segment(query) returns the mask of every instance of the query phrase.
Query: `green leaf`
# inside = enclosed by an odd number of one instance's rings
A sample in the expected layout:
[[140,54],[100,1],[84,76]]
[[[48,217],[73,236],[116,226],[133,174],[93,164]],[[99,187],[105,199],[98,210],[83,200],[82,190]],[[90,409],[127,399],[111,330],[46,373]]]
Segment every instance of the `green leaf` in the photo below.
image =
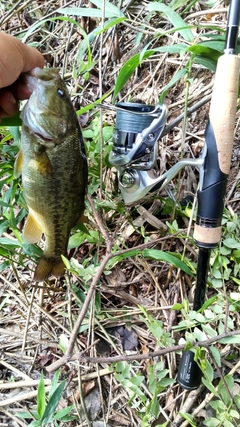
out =
[[67,259],[69,258],[67,258],[62,255],[61,257],[67,269],[70,270],[71,268],[71,264],[69,260]]
[[227,385],[230,391],[232,391],[234,386],[234,380],[233,376],[228,374],[228,376],[227,374],[224,378]]
[[0,206],[4,207],[8,207],[12,208],[12,205],[8,203],[6,203],[1,200],[0,201]]
[[39,380],[37,399],[37,412],[40,420],[45,410],[46,404],[46,398],[45,389],[43,372],[41,372],[40,381]]
[[74,248],[80,246],[85,240],[86,242],[96,244],[99,240],[99,236],[97,231],[95,230],[89,230],[82,224],[77,227],[81,230],[81,231],[74,234],[70,237],[68,245],[68,249]]
[[204,425],[208,427],[217,427],[219,424],[219,420],[218,420],[215,418],[211,417],[209,418],[203,422]]
[[102,101],[106,99],[106,98],[110,96],[113,90],[112,88],[109,92],[105,93],[102,97],[97,99],[97,100],[92,103],[87,105],[86,107],[82,107],[81,109],[77,111],[77,115],[81,115],[92,109],[97,105],[102,103]]
[[[102,10],[93,8],[67,7],[65,8],[61,8],[57,10],[58,13],[67,15],[76,16],[95,17],[102,18],[103,14]],[[115,6],[111,5],[113,7],[109,8],[105,8],[104,16],[105,18],[122,17],[124,16],[122,12]]]
[[14,140],[17,144],[18,145],[20,144],[21,136],[21,135],[19,127],[21,125],[17,125],[11,126],[10,124],[9,129],[9,131],[12,136]]
[[185,345],[184,351],[193,350],[193,343],[191,341],[187,341]]
[[158,384],[159,385],[164,388],[165,388],[174,383],[174,379],[170,378],[164,378],[160,380]]
[[216,410],[218,412],[225,412],[226,410],[226,406],[222,400],[213,400],[208,404],[210,404],[212,408]]
[[201,327],[206,333],[207,334],[211,337],[216,337],[218,335],[217,331],[209,326],[207,326],[203,324],[202,323]]
[[214,357],[216,364],[217,362],[218,367],[221,367],[221,358],[219,350],[215,347],[214,346],[210,346],[211,352],[213,357]]
[[194,421],[194,419],[192,415],[187,413],[183,413],[179,412],[179,416],[180,415],[185,419],[187,420],[191,427],[196,427],[196,425]]
[[205,364],[205,369],[204,373],[208,380],[208,381],[212,382],[214,377],[214,372],[212,367],[208,360],[205,361],[206,366]]
[[205,322],[205,318],[201,313],[197,312],[195,312],[194,315],[194,319],[198,321],[200,323],[201,323]]
[[237,419],[239,419],[240,417],[240,416],[239,412],[235,411],[237,410],[231,409],[229,413],[230,415],[231,416]]
[[200,328],[195,327],[193,333],[195,339],[199,341],[204,341],[206,337],[204,333],[205,332],[201,332],[203,331],[199,329]]
[[234,424],[227,420],[224,420],[223,425],[223,427],[234,427],[237,425],[235,424]]
[[229,277],[234,281],[239,285],[240,285],[240,280],[232,276]]
[[231,405],[232,401],[231,397],[230,397],[227,389],[225,385],[222,380],[219,383],[218,388],[218,392],[219,392],[222,399],[225,405],[226,406],[227,406]]
[[217,300],[217,296],[212,296],[214,297],[209,298],[203,305],[201,308],[202,313],[203,312]]
[[58,411],[57,412],[55,416],[54,415],[54,420],[59,420],[57,419],[61,420],[67,415],[71,412],[74,407],[74,405],[70,405],[72,406],[68,406]]
[[158,397],[156,393],[154,393],[153,398],[151,402],[150,409],[151,412],[154,416],[156,418],[159,416],[160,412],[160,407]]
[[178,43],[180,44],[168,45],[167,45],[152,49],[154,50],[154,52],[172,53],[180,54],[188,49],[188,45],[182,44]]
[[[107,17],[106,13],[107,13],[113,17],[117,16],[124,16],[123,12],[116,6],[110,2],[106,0],[105,1],[104,3],[105,7],[105,14],[104,12],[105,17]],[[93,3],[98,7],[101,9],[103,4],[102,0],[92,0],[92,4]]]
[[42,425],[41,420],[34,420],[36,421],[32,421],[28,426],[29,427],[41,427]]
[[151,56],[154,52],[153,50],[146,50],[144,54],[142,58],[141,59],[141,54],[139,53],[130,58],[124,65],[121,69],[118,75],[115,85],[115,87],[113,95],[113,102],[115,102],[115,99],[117,95],[122,89],[126,83],[130,78],[136,69],[140,64],[141,62]]
[[193,276],[193,273],[185,263],[177,258],[177,256],[169,252],[165,252],[161,250],[151,249],[144,249],[143,251],[143,255],[144,257],[167,262],[182,270],[186,273],[191,276]]
[[81,31],[82,29],[79,23],[71,18],[70,17],[62,16],[55,16],[51,18],[48,18],[38,21],[30,27],[29,28],[24,35],[22,39],[22,42],[26,42],[27,38],[33,33],[33,31],[45,24],[46,22],[50,21],[60,20],[67,21],[71,23],[76,25]]
[[194,62],[203,66],[213,72],[217,71],[216,70],[217,62],[213,59],[205,57],[201,55],[196,55],[194,59]]
[[13,247],[15,248],[22,247],[22,244],[15,239],[1,238],[0,236],[0,245],[5,246]]
[[240,262],[240,250],[239,249],[237,250],[233,250],[232,252],[232,256],[239,260]]
[[194,37],[192,32],[189,28],[189,27],[181,17],[168,6],[162,3],[151,2],[148,4],[148,8],[150,12],[160,12],[164,13],[167,18],[181,35],[185,40],[190,42],[194,40]]
[[171,308],[171,310],[175,310],[178,311],[182,309],[183,308],[183,304],[179,303],[174,304]]
[[202,381],[203,383],[210,391],[212,393],[217,397],[218,397],[218,393],[215,388],[212,384],[212,383],[208,381],[203,377],[202,376]]
[[226,238],[228,239],[224,239],[224,245],[229,248],[234,249],[240,249],[240,242],[239,242],[236,240],[232,238]]
[[50,399],[53,394],[57,388],[58,387],[58,383],[60,374],[60,369],[58,369],[55,373],[52,380],[51,385],[51,386],[48,397]]
[[239,302],[240,300],[240,293],[238,292],[230,292],[230,297],[231,299],[236,301]]
[[45,424],[47,424],[53,421],[54,414],[57,406],[58,405],[63,392],[65,386],[66,380],[65,380],[61,382],[54,392],[49,400],[44,413],[41,419],[41,422]]
[[197,44],[196,46],[200,46],[210,48],[208,49],[213,50],[217,51],[222,54],[224,50],[225,44],[225,40],[219,40],[215,39],[217,40],[209,40],[203,41]]
[[238,409],[240,409],[240,394],[236,395],[235,395],[234,399],[234,403],[236,404]]
[[61,334],[59,338],[59,346],[63,353],[65,353],[67,349],[68,345],[68,336],[67,338],[66,334]]
[[[30,419],[34,417],[28,412],[21,411],[23,412],[17,412],[15,415],[20,418],[26,419]],[[38,414],[36,412],[35,414],[32,412],[33,415],[36,415],[36,418]]]
[[144,380],[146,378],[143,376],[135,376],[134,378],[133,376],[130,380],[131,383],[136,386],[140,386]]
[[198,44],[199,45],[194,45],[189,47],[188,50],[196,55],[200,55],[204,56],[214,59],[216,62],[221,55],[218,51],[210,48],[209,47]]
[[218,342],[222,344],[240,344],[240,335],[234,335],[236,336],[231,336],[220,339]]
[[128,377],[130,373],[130,365],[125,362],[126,361],[120,361],[122,362],[117,362],[115,366],[115,368],[116,372],[120,373],[120,372],[126,377]]

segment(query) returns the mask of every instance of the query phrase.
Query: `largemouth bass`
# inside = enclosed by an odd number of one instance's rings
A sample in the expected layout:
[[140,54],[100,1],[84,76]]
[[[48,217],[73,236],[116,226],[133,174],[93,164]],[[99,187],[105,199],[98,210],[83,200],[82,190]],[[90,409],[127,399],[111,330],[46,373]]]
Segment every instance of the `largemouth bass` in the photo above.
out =
[[22,174],[22,183],[24,196],[29,209],[29,213],[23,229],[23,239],[28,243],[35,243],[39,241],[43,233],[45,237],[45,247],[34,274],[34,280],[39,281],[46,280],[51,274],[58,277],[64,275],[64,266],[61,255],[66,255],[68,242],[71,228],[80,220],[84,210],[84,199],[87,183],[87,162],[84,143],[78,120],[65,84],[56,69],[47,69],[35,68],[26,77],[27,84],[32,93],[21,114],[22,121],[21,148],[15,166],[16,177]]

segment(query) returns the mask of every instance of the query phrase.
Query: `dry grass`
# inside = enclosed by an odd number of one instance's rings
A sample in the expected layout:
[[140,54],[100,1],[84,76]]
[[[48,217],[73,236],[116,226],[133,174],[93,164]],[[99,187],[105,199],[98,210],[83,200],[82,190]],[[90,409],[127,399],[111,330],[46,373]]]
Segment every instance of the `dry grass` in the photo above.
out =
[[[165,329],[171,332],[173,327],[181,318],[179,314],[170,310],[172,306],[185,298],[192,302],[193,283],[187,275],[162,262],[150,261],[140,257],[128,258],[114,267],[111,274],[104,274],[104,265],[111,257],[110,253],[116,244],[118,251],[146,244],[162,250],[183,253],[183,247],[193,263],[197,263],[197,252],[193,242],[177,235],[170,235],[166,221],[171,221],[171,215],[159,216],[159,200],[143,206],[122,209],[122,213],[102,211],[102,216],[98,216],[92,205],[90,226],[98,231],[105,241],[98,244],[85,243],[72,255],[80,259],[86,255],[100,263],[99,270],[87,284],[81,278],[69,273],[61,280],[52,279],[37,286],[32,280],[32,261],[25,259],[25,265],[18,266],[19,253],[14,257],[11,267],[0,274],[0,350],[0,426],[27,426],[26,420],[19,421],[15,414],[24,409],[31,410],[36,406],[37,386],[42,369],[48,389],[56,364],[62,367],[61,378],[67,378],[67,386],[60,403],[61,407],[74,403],[79,419],[64,425],[73,426],[140,426],[141,422],[136,410],[129,404],[126,390],[118,384],[112,372],[112,362],[118,354],[122,360],[132,360],[132,371],[145,375],[151,360],[145,357],[149,352],[158,352],[156,341],[141,320],[139,305],[145,306],[151,315],[163,322]],[[77,109],[92,103],[113,88],[119,71],[128,58],[140,50],[152,39],[155,28],[168,29],[169,24],[155,15],[143,31],[141,40],[137,45],[134,38],[146,14],[147,1],[122,3],[129,20],[95,38],[92,44],[92,56],[95,64],[87,81],[78,72],[78,50],[83,38],[76,26],[67,21],[56,20],[45,22],[30,34],[26,41],[34,45],[44,54],[47,66],[59,68],[67,82]],[[170,80],[174,72],[185,65],[186,58],[168,54],[157,54],[142,64],[119,95],[119,100],[140,99],[151,104],[156,104],[162,89]],[[197,156],[203,145],[209,104],[205,103],[188,118],[185,140],[181,122],[160,141],[159,166],[161,173],[177,162],[182,153],[186,156]],[[31,26],[47,17],[56,17],[58,7],[84,5],[86,1],[2,1],[0,8],[1,29],[21,38]],[[157,424],[169,421],[168,426],[183,427],[190,425],[178,413],[184,411],[196,416],[198,427],[209,414],[209,401],[213,398],[202,385],[197,391],[189,393],[181,390],[176,382],[159,395],[162,410]],[[198,65],[193,65],[189,97],[189,106],[193,106],[205,97],[211,94],[213,79],[212,73]],[[199,26],[208,24],[214,27],[226,28],[226,6],[220,3],[213,14],[196,4],[185,17],[189,25]],[[239,167],[239,148],[235,144],[232,169],[227,194],[227,206],[232,213],[239,213],[238,171]],[[169,107],[169,124],[183,112],[186,96],[186,83],[181,80],[168,93],[166,100]],[[198,176],[188,167],[182,174],[178,192],[179,199],[196,192]],[[165,355],[156,353],[154,361],[163,361],[172,378],[176,377],[179,355],[176,351],[165,351]],[[103,174],[106,187],[105,192],[98,189],[93,197],[96,201],[110,199],[114,187],[112,170],[104,169]],[[220,346],[225,371],[239,375],[239,362],[235,367],[224,357],[232,351],[232,346]],[[158,39],[150,45],[177,43],[178,34],[174,34]],[[76,18],[87,32],[96,26],[96,19]],[[127,328],[131,329],[130,350],[126,350],[126,343],[120,333]],[[112,113],[104,110],[101,119],[105,125],[114,123]],[[187,217],[178,217],[179,228],[186,233],[189,223]],[[71,360],[64,356],[59,345],[60,336],[66,341],[67,353]],[[235,283],[228,279],[225,291],[236,289]],[[92,109],[86,119],[88,126],[97,110]],[[239,324],[239,314],[235,313],[232,317],[235,326]],[[117,340],[112,338],[113,328],[117,328]],[[207,296],[215,295],[216,291],[211,287]],[[180,336],[172,332],[177,344]],[[176,179],[171,185],[173,190],[178,184]],[[239,346],[235,345],[234,353],[239,354]],[[198,27],[194,27],[195,36],[199,36]],[[144,383],[146,395],[152,397]],[[115,195],[114,203],[122,203]],[[110,95],[104,102],[111,104]],[[11,239],[10,229],[5,235]],[[236,137],[237,142],[239,131],[237,126]]]

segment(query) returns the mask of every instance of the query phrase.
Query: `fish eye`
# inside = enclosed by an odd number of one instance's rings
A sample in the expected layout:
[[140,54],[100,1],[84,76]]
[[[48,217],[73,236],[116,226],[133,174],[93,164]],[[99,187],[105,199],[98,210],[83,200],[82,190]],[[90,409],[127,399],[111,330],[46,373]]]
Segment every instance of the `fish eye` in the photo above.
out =
[[62,98],[66,97],[65,96],[65,93],[62,89],[58,88],[57,91],[58,95]]

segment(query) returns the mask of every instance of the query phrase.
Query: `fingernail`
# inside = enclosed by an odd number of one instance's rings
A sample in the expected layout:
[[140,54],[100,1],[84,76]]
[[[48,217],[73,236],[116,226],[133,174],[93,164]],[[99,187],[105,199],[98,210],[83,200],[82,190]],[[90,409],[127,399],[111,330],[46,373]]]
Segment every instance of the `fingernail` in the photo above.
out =
[[13,95],[14,94],[11,94],[9,100],[12,105],[16,105],[17,103],[17,101]]

